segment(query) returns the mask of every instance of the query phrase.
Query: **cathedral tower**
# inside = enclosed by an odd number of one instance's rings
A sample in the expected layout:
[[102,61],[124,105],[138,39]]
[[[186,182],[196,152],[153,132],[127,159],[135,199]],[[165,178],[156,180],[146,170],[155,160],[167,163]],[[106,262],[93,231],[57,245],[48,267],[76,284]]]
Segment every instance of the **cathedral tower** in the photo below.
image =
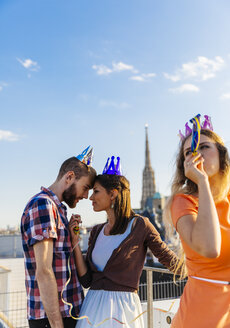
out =
[[146,125],[145,128],[146,141],[145,146],[145,166],[143,172],[142,192],[141,209],[144,209],[145,207],[146,201],[148,197],[153,197],[156,191],[155,181],[155,177],[154,172],[151,166],[150,157],[149,147],[148,136],[148,125]]

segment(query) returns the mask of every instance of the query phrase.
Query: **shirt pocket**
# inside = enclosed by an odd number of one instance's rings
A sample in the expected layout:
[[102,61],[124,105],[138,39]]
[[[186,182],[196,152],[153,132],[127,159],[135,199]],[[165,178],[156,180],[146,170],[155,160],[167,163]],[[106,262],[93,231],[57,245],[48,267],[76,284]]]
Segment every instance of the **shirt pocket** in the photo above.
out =
[[59,222],[57,230],[57,238],[54,242],[54,251],[57,252],[66,252],[70,253],[71,249],[71,245],[70,234],[68,228],[61,222]]

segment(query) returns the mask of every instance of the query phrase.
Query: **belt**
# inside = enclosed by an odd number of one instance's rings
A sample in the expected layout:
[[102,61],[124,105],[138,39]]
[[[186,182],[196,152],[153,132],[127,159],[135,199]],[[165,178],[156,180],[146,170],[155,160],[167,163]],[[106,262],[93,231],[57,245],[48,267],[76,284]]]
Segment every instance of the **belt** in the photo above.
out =
[[226,285],[230,285],[230,282],[228,281],[217,280],[205,278],[203,278],[195,276],[190,276],[190,277],[195,279],[209,282],[214,283]]

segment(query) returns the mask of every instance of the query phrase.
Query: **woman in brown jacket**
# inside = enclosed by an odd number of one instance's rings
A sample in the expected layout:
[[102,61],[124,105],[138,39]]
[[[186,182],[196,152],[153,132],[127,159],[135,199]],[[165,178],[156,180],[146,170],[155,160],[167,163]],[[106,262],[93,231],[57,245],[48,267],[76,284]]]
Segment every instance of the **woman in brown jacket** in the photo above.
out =
[[[96,325],[106,319],[110,318],[110,321],[106,321],[101,327],[120,327],[119,321],[124,322],[126,327],[144,328],[143,317],[139,316],[142,312],[140,301],[137,293],[140,277],[146,257],[147,248],[150,248],[154,256],[164,265],[171,270],[177,259],[176,255],[171,251],[161,239],[159,234],[147,218],[135,214],[131,207],[129,183],[127,179],[121,175],[121,171],[119,165],[121,159],[118,158],[116,167],[113,156],[109,166],[108,161],[102,175],[97,176],[93,189],[93,193],[90,198],[95,212],[106,211],[107,215],[107,222],[105,223],[96,225],[92,230],[89,239],[89,244],[87,254],[84,260],[79,245],[74,249],[75,255],[76,265],[78,272],[79,280],[85,288],[90,288],[83,303],[80,316],[87,316],[92,323]],[[74,215],[71,220],[69,225],[72,237],[72,244],[75,245],[78,241],[78,235],[74,234],[74,229],[82,221],[78,215]],[[86,319],[77,321],[77,328],[82,328],[91,327]]]

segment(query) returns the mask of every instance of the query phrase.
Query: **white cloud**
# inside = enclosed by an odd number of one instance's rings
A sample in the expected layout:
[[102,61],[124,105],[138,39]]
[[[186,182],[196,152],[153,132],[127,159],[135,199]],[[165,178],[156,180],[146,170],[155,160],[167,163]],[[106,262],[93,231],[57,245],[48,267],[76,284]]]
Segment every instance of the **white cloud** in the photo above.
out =
[[126,64],[122,62],[113,62],[111,68],[104,65],[103,64],[99,65],[93,65],[92,68],[96,71],[98,75],[108,75],[115,72],[130,71],[134,73],[138,73],[138,71],[131,65]]
[[226,94],[222,94],[220,98],[222,100],[226,100],[230,99],[230,93],[224,93]]
[[170,92],[180,94],[180,93],[189,92],[198,92],[201,90],[198,87],[192,84],[184,84],[180,86],[181,87],[169,89]]
[[7,141],[17,141],[19,140],[19,136],[14,133],[10,131],[4,130],[0,130],[0,141],[6,140]]
[[174,82],[176,82],[180,80],[180,79],[179,75],[171,75],[167,73],[163,73],[165,77],[165,78],[169,79]]
[[224,61],[220,56],[216,56],[213,60],[203,56],[199,56],[196,61],[183,64],[181,68],[176,70],[174,74],[172,74],[164,73],[165,78],[169,79],[174,82],[175,82],[188,79],[193,79],[197,81],[205,81],[216,76],[216,73],[222,69],[224,65]]
[[91,67],[95,70],[96,70],[98,75],[108,75],[113,72],[112,71],[112,70],[106,66],[104,65],[94,65]]
[[154,73],[146,73],[148,74],[143,74],[137,75],[130,77],[130,81],[131,80],[142,82],[146,82],[149,81],[154,77],[157,75]]
[[134,73],[138,73],[138,72],[132,65],[128,65],[124,63],[120,62],[116,63],[112,63],[113,69],[114,72],[129,71],[133,72]]
[[35,72],[39,71],[40,67],[39,67],[38,63],[28,58],[28,59],[23,60],[19,58],[17,58],[18,62],[25,68],[30,71],[37,71]]
[[130,77],[130,80],[139,81],[139,82],[143,82],[146,80],[140,75],[136,76],[134,76]]
[[112,101],[102,100],[99,102],[99,106],[102,107],[107,107],[119,109],[126,109],[131,107],[128,103],[124,102],[118,103]]
[[4,87],[8,86],[8,84],[4,82],[0,82],[0,93],[2,91]]

